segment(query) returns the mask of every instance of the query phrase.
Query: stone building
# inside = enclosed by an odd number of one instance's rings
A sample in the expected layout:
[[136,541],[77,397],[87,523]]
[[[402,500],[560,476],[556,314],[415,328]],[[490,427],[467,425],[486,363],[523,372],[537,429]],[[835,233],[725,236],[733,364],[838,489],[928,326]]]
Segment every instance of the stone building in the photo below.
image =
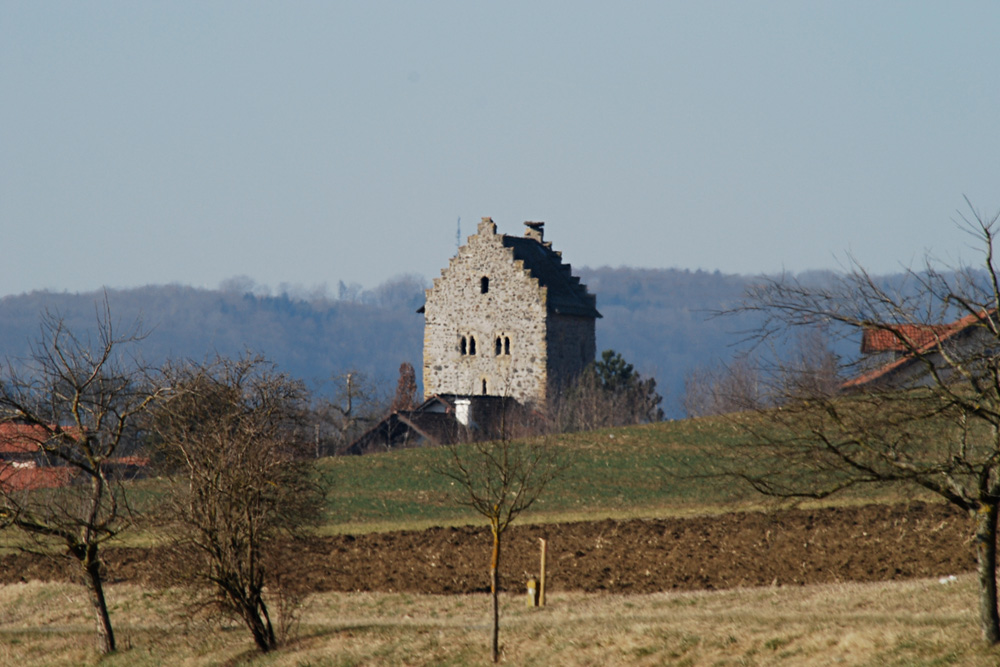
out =
[[426,293],[426,303],[420,310],[425,316],[423,379],[425,395],[508,396],[524,404],[543,405],[561,387],[572,381],[595,356],[595,322],[600,316],[594,298],[543,236],[543,222],[526,222],[524,237],[497,234],[492,218],[483,218],[475,235],[471,235]]

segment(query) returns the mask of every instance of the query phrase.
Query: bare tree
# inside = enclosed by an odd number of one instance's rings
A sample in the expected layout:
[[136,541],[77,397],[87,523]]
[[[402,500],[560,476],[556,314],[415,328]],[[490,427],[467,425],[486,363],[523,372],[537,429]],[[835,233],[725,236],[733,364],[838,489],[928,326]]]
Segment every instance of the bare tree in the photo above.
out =
[[52,472],[52,477],[68,484],[59,488],[35,488],[30,479],[24,484],[16,483],[20,472],[4,466],[0,491],[0,520],[36,538],[41,548],[55,542],[65,548],[67,556],[77,563],[95,613],[101,654],[109,654],[117,647],[105,596],[100,548],[132,524],[133,517],[121,479],[115,472],[115,460],[134,433],[138,420],[157,395],[137,361],[127,354],[142,337],[138,324],[119,335],[113,324],[107,299],[98,310],[96,328],[90,335],[78,335],[68,330],[58,316],[46,313],[41,322],[41,339],[33,346],[31,358],[7,367],[0,383],[0,420],[9,425],[5,433],[18,439],[26,453],[34,453],[33,473]]
[[757,409],[767,404],[760,372],[752,358],[742,355],[725,365],[697,368],[686,374],[684,382],[685,393],[682,398],[682,405],[688,417],[701,417]]
[[589,365],[573,383],[561,391],[549,407],[549,420],[554,431],[561,432],[583,431],[663,420],[662,397],[657,391],[655,379],[642,377],[619,353],[609,349],[602,353],[601,359]]
[[260,651],[274,650],[279,643],[268,597],[279,593],[282,563],[275,555],[275,547],[284,539],[295,538],[320,515],[323,500],[313,477],[308,441],[300,422],[307,397],[302,385],[281,374],[259,357],[234,360],[219,359],[208,366],[180,365],[166,369],[171,382],[170,394],[157,407],[154,424],[167,466],[175,472],[173,494],[161,510],[183,555],[193,551],[195,557],[179,559],[183,566],[180,574],[211,585],[211,605],[244,621]]
[[839,359],[831,349],[828,335],[823,327],[802,326],[792,338],[789,352],[778,357],[777,362],[766,363],[764,355],[749,353],[740,354],[730,362],[712,367],[697,368],[685,375],[685,391],[681,403],[688,417],[700,417],[764,409],[784,402],[791,396],[831,395],[839,390],[842,380],[840,376]]
[[499,658],[499,607],[498,600],[502,536],[513,521],[532,506],[547,486],[565,467],[552,446],[538,441],[516,441],[504,437],[498,440],[450,446],[450,466],[438,471],[456,483],[455,500],[458,504],[469,507],[485,518],[490,524],[492,539],[490,566],[490,586],[492,602],[491,658],[496,663]]
[[930,257],[921,271],[907,271],[905,283],[890,288],[858,266],[822,288],[788,279],[769,280],[752,291],[743,310],[764,315],[759,341],[778,340],[797,330],[822,324],[830,330],[871,336],[874,331],[898,351],[896,360],[883,360],[883,366],[843,365],[841,372],[855,376],[834,393],[820,386],[794,385],[784,391],[778,408],[767,410],[763,420],[744,420],[753,433],[744,445],[719,454],[730,457],[723,473],[741,478],[763,493],[785,497],[822,497],[859,484],[901,482],[929,490],[968,513],[974,525],[978,569],[980,622],[983,638],[992,645],[1000,642],[996,584],[998,511],[1000,503],[1000,277],[994,257],[1000,214],[987,217],[968,205],[973,214],[961,217],[960,227],[974,237],[984,256],[979,266],[941,267]]
[[356,371],[350,371],[334,378],[337,388],[333,397],[318,400],[314,403],[311,414],[316,454],[339,454],[376,421],[383,416],[389,403],[377,384],[364,374]]

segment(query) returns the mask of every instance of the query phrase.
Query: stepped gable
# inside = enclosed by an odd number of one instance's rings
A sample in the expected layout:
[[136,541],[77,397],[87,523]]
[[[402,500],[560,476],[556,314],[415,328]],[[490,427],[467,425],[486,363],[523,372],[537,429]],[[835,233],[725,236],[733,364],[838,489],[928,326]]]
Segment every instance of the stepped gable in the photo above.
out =
[[503,396],[540,407],[572,383],[594,358],[596,345],[595,320],[600,317],[595,299],[543,236],[545,223],[527,221],[523,237],[498,233],[492,218],[484,217],[465,245],[461,246],[427,292],[424,306],[418,311],[425,315],[423,374],[425,396],[449,394],[459,396]]
[[602,317],[596,308],[596,297],[589,293],[578,277],[572,274],[571,265],[562,262],[561,253],[552,250],[550,244],[541,242],[533,238],[505,235],[501,236],[503,246],[511,249],[513,259],[522,263],[525,270],[529,272],[530,276],[538,280],[539,285],[547,290],[546,304],[549,311],[558,314],[598,318]]

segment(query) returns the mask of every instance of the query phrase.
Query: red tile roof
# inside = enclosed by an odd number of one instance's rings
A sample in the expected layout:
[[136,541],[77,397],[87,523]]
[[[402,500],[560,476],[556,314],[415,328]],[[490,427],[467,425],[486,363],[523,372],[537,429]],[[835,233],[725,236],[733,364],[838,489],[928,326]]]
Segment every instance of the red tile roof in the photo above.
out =
[[6,492],[32,490],[47,488],[56,488],[68,485],[72,479],[78,473],[74,469],[66,467],[51,467],[21,466],[10,463],[0,464],[0,486]]
[[150,461],[149,457],[132,455],[130,456],[124,456],[108,459],[106,462],[111,465],[145,467],[148,466]]
[[885,352],[908,352],[915,348],[920,348],[936,342],[939,338],[948,336],[954,331],[955,323],[941,325],[927,325],[915,324],[891,325],[887,328],[880,328],[872,327],[864,329],[861,346],[861,353],[866,354]]
[[37,452],[41,449],[40,445],[49,439],[51,433],[45,428],[35,424],[26,424],[14,422],[1,422],[0,427],[0,454],[21,454]]
[[[951,323],[943,325],[900,325],[900,331],[907,327],[913,327],[913,331],[907,331],[916,338],[907,338],[915,343],[915,350],[883,366],[876,368],[846,382],[841,386],[845,389],[851,389],[858,388],[884,377],[893,371],[903,367],[915,361],[921,356],[932,351],[940,344],[977,323],[996,314],[996,310],[987,312],[973,313]],[[885,331],[891,336],[899,340],[889,331]],[[904,345],[902,351],[909,351]],[[866,329],[865,333],[871,330]],[[919,339],[920,344],[916,345]]]
[[[30,454],[41,450],[41,445],[52,439],[54,427],[48,427],[37,424],[30,424],[13,421],[11,422],[0,422],[0,454]],[[65,427],[62,432],[72,434],[77,433],[78,429],[74,427]]]

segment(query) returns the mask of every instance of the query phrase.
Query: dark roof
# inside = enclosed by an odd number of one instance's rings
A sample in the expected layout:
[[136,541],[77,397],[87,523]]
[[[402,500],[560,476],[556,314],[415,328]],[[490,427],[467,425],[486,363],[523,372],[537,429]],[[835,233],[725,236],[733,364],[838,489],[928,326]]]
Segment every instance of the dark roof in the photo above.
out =
[[414,410],[392,412],[363,434],[340,453],[356,455],[384,448],[412,447],[425,444],[436,445],[451,444],[457,441],[459,433],[459,425],[455,419],[453,405],[437,396],[432,396]]
[[[376,451],[406,447],[447,445],[462,442],[501,438],[506,430],[508,434],[518,432],[513,426],[532,428],[536,416],[526,412],[525,408],[512,398],[493,396],[443,394],[432,396],[413,410],[392,412],[339,453],[355,455]],[[471,420],[469,428],[456,421],[455,404],[457,399],[466,399],[470,402]]]
[[502,242],[505,247],[513,248],[514,260],[521,260],[531,276],[537,279],[540,285],[547,288],[548,297],[547,306],[549,311],[558,314],[598,318],[602,317],[596,308],[596,297],[588,292],[577,276],[572,275],[571,266],[562,262],[561,255],[546,244],[530,238],[503,235]]

